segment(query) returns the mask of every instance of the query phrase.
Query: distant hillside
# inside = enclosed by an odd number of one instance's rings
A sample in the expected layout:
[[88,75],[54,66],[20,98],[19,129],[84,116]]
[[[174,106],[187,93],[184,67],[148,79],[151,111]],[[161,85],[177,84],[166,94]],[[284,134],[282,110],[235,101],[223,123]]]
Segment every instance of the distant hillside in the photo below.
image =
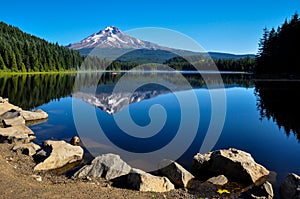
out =
[[25,33],[18,28],[7,24],[3,22],[0,22],[0,71],[10,71],[15,72],[20,71],[24,72],[37,71],[48,71],[67,70],[76,69],[81,63],[83,59],[78,52],[70,49],[66,47],[60,46],[56,43],[57,44],[50,43],[44,40],[26,33]]
[[245,58],[249,57],[250,58],[255,58],[255,55],[253,54],[243,54],[239,55],[227,53],[215,52],[208,52],[208,53],[212,59],[227,59],[236,60]]

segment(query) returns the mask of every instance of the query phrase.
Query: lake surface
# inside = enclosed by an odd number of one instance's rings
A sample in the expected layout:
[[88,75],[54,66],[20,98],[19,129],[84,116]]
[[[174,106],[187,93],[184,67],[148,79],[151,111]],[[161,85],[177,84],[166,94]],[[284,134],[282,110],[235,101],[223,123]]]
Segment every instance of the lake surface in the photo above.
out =
[[[276,174],[276,181],[272,182],[277,188],[289,171],[300,174],[300,123],[299,118],[300,82],[296,80],[254,80],[251,75],[243,74],[222,74],[224,85],[213,73],[203,79],[199,74],[189,74],[179,75],[150,73],[146,75],[131,73],[123,83],[121,74],[86,74],[75,75],[38,75],[0,76],[0,96],[8,97],[11,103],[15,104],[25,109],[42,109],[50,115],[47,122],[31,126],[37,137],[36,143],[40,144],[47,139],[61,139],[68,140],[75,135],[80,135],[87,153],[94,155],[105,153],[117,153],[125,160],[135,167],[151,170],[156,164],[156,159],[177,157],[179,162],[187,168],[191,167],[192,158],[202,147],[209,128],[213,118],[213,112],[217,113],[217,117],[225,113],[224,121],[220,133],[216,132],[216,136],[209,142],[213,144],[212,150],[231,148],[237,148],[251,153],[255,160]],[[223,103],[226,107],[225,112],[220,109],[213,109],[213,105],[218,108]],[[119,90],[115,87],[120,82],[121,86]],[[186,81],[181,81],[182,76]]]

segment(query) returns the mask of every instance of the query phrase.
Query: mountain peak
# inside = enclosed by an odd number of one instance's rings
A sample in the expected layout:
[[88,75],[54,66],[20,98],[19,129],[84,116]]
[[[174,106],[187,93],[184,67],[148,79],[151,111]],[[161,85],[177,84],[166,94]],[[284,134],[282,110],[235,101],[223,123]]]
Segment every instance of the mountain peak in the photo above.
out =
[[84,39],[79,42],[68,45],[68,47],[75,50],[87,49],[96,48],[94,47],[101,48],[115,48],[136,49],[159,49],[164,48],[156,44],[138,39],[130,36],[126,34],[121,31],[115,26],[108,26],[101,30],[97,33],[95,33]]
[[96,34],[99,34],[110,33],[114,34],[121,33],[121,32],[118,27],[114,26],[109,26],[105,27],[105,29],[103,29]]

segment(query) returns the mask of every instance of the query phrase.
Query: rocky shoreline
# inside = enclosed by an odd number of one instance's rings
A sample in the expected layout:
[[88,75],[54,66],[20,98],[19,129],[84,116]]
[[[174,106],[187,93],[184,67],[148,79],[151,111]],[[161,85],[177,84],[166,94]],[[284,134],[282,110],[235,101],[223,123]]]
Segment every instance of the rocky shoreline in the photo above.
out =
[[[10,148],[11,152],[23,157],[27,155],[24,161],[31,161],[31,171],[28,171],[37,182],[44,183],[45,176],[49,176],[51,172],[62,168],[72,170],[71,176],[67,178],[66,176],[52,177],[50,178],[63,178],[68,183],[74,184],[74,186],[83,186],[82,183],[92,183],[99,184],[104,183],[107,189],[132,193],[133,189],[147,197],[168,198],[174,197],[187,198],[262,198],[270,199],[274,197],[273,189],[271,183],[267,181],[268,176],[270,172],[264,167],[256,162],[249,153],[233,148],[215,151],[205,154],[196,154],[192,160],[192,172],[188,171],[179,164],[171,160],[162,160],[157,170],[150,173],[132,167],[122,160],[120,156],[115,154],[103,154],[95,158],[87,164],[82,164],[84,153],[83,149],[80,145],[80,141],[78,137],[74,137],[70,142],[49,140],[45,141],[42,146],[37,145],[31,141],[35,139],[34,132],[27,125],[44,121],[48,118],[48,114],[41,110],[33,111],[26,111],[16,106],[9,103],[7,99],[0,98],[0,145]],[[280,194],[282,198],[300,198],[300,177],[295,174],[289,174],[284,182],[280,185]],[[77,169],[73,169],[77,164]],[[73,190],[69,190],[70,195]],[[8,158],[5,162],[9,162]]]

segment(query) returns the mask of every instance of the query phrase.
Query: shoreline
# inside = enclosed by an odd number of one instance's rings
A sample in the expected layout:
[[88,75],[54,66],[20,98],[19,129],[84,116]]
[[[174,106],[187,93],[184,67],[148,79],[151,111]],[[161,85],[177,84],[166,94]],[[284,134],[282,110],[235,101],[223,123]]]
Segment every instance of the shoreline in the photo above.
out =
[[[267,181],[270,173],[266,168],[256,162],[249,153],[233,148],[214,151],[206,154],[196,154],[193,159],[193,165],[191,173],[174,161],[168,160],[169,164],[160,168],[153,172],[147,173],[138,169],[132,168],[123,161],[118,155],[112,154],[105,154],[95,157],[93,161],[82,164],[84,151],[81,146],[79,137],[75,136],[70,142],[50,140],[45,141],[42,146],[38,146],[31,141],[35,138],[34,133],[25,125],[25,121],[38,120],[48,118],[48,114],[41,110],[33,111],[26,111],[16,106],[9,103],[7,99],[0,98],[0,122],[4,123],[0,130],[0,174],[3,184],[11,186],[6,188],[0,187],[0,195],[7,195],[17,193],[19,189],[31,190],[44,188],[48,194],[44,197],[56,197],[55,190],[62,189],[62,193],[70,193],[84,199],[92,189],[94,194],[101,195],[108,193],[107,198],[110,198],[111,194],[117,194],[112,198],[119,198],[119,196],[126,194],[131,198],[200,198],[237,198],[244,194],[249,195],[254,193],[264,197],[266,195],[268,199],[274,196],[272,185]],[[103,170],[101,161],[100,168],[97,164],[99,158],[111,165],[109,166],[105,165],[103,168],[116,169],[109,171],[119,173],[116,177],[105,177],[109,172]],[[152,179],[148,183],[152,184],[142,188],[145,179]],[[136,187],[129,186],[129,182],[133,179],[133,184],[142,183]],[[26,196],[31,196],[37,192],[25,191]],[[10,198],[18,198],[25,195],[10,195]],[[127,165],[127,172],[123,173],[125,167],[119,165]],[[41,155],[43,156],[41,160],[35,158]],[[22,182],[22,184],[15,183],[14,181]],[[178,179],[178,175],[182,175],[181,179]],[[63,169],[66,172],[58,172]],[[58,195],[62,198],[66,195]],[[162,185],[160,180],[165,181]],[[86,169],[97,169],[91,171]],[[71,171],[71,175],[66,173]],[[118,177],[122,177],[120,182]]]
[[175,191],[163,194],[151,192],[140,192],[138,191],[111,187],[109,183],[102,179],[96,179],[92,181],[85,180],[75,181],[63,175],[57,175],[51,172],[34,172],[33,168],[35,164],[31,157],[20,153],[10,151],[11,145],[6,143],[4,144],[0,144],[0,175],[1,179],[0,190],[0,198],[13,198],[17,199],[22,198],[80,198],[84,199],[93,198],[114,198],[118,199],[125,198],[136,198],[134,199],[153,198],[161,199],[170,198],[189,198],[194,199],[199,198],[187,193],[183,190]]
[[[9,103],[7,99],[0,98],[0,123],[4,122],[4,126],[0,128],[0,176],[1,180],[0,187],[0,198],[99,198],[100,195],[103,198],[134,198],[138,199],[149,198],[157,198],[161,199],[170,198],[199,198],[192,194],[188,193],[183,189],[178,189],[163,193],[149,192],[143,192],[129,189],[114,187],[110,185],[113,183],[102,178],[84,179],[78,179],[74,180],[67,176],[65,172],[61,174],[57,171],[63,167],[51,170],[36,170],[37,163],[33,156],[27,154],[26,150],[18,150],[14,151],[15,146],[19,145],[30,144],[32,139],[28,140],[26,136],[28,132],[21,132],[16,134],[16,131],[12,131],[10,129],[19,128],[19,124],[8,127],[4,127],[12,119],[4,119],[3,114],[8,112],[10,116],[16,112],[6,111],[8,110],[17,109],[15,110],[24,111],[22,109]],[[13,133],[5,132],[6,129]],[[53,141],[57,143],[61,141]],[[34,132],[29,132],[31,134]]]
[[170,70],[172,71],[166,70],[84,70],[86,71],[80,70],[72,70],[68,71],[51,71],[23,72],[14,72],[0,71],[0,76],[3,75],[28,75],[47,74],[63,74],[92,73],[105,73],[110,72],[115,73],[113,72],[120,73],[136,73],[140,72],[155,73],[169,73],[178,72],[184,74],[202,74],[200,73],[207,74],[238,74],[253,75],[253,73],[244,71],[212,71],[206,70],[200,71],[194,70],[196,71],[188,71],[190,70],[185,71],[179,70],[181,71],[175,70]]

